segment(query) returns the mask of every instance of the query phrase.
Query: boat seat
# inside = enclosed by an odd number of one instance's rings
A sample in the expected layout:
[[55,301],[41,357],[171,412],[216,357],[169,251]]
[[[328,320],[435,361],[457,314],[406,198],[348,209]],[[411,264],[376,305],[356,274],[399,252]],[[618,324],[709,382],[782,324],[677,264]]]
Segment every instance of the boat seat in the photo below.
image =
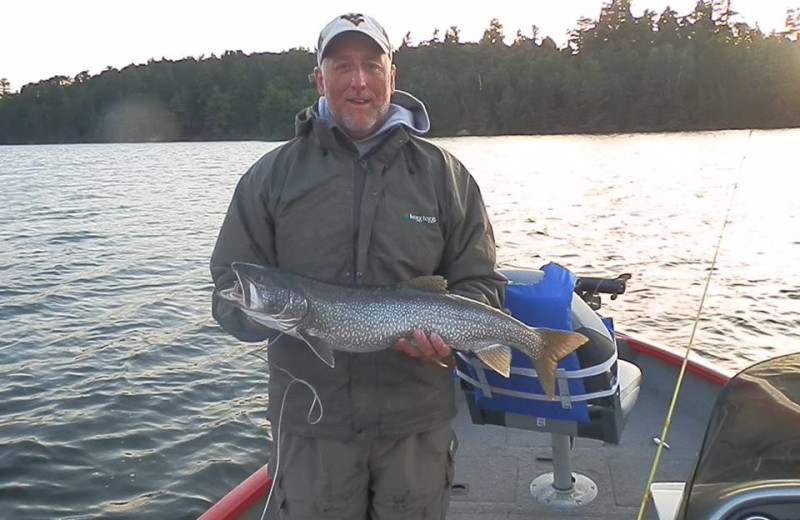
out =
[[[466,394],[472,422],[476,424],[489,424],[601,440],[610,444],[619,444],[626,421],[637,400],[641,383],[641,370],[633,363],[618,359],[615,339],[609,327],[572,289],[566,277],[571,274],[562,267],[551,263],[542,270],[500,270],[509,280],[506,303],[514,316],[531,326],[570,329],[583,333],[590,341],[558,364],[556,401],[551,401],[544,395],[528,360],[515,349],[512,361],[512,378],[506,379],[488,370],[481,372],[482,362],[475,357],[459,353],[457,364],[462,389]],[[557,279],[553,290],[562,294],[552,299],[548,288],[546,296],[533,295],[539,306],[526,316],[513,290],[522,285],[533,288],[548,281],[548,276]],[[560,324],[543,315],[561,304],[565,315]]]
[[618,375],[620,387],[620,401],[623,419],[627,420],[637,400],[640,391],[642,374],[640,369],[634,363],[618,358],[617,363]]
[[550,264],[541,270],[500,270],[510,280],[506,292],[506,305],[514,317],[533,327],[545,327],[580,332],[590,340],[559,362],[556,374],[556,399],[551,400],[545,396],[532,365],[525,355],[513,350],[511,377],[505,378],[493,372],[474,356],[460,352],[456,355],[457,371],[473,424],[481,425],[488,424],[551,433],[553,472],[538,476],[531,484],[531,492],[538,501],[556,507],[586,504],[595,498],[598,488],[588,477],[571,471],[571,437],[592,438],[611,444],[619,444],[625,424],[638,398],[642,375],[641,370],[634,364],[618,358],[612,322],[602,320],[574,290],[576,277],[561,266]]

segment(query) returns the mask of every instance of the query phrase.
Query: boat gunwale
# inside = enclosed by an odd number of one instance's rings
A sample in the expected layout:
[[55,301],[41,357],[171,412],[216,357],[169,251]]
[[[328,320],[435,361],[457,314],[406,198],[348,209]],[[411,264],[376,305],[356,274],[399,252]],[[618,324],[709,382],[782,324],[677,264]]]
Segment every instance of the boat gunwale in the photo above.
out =
[[[616,337],[625,341],[632,350],[649,356],[673,366],[680,367],[686,354],[684,349],[677,348],[655,343],[637,336],[625,333],[615,332]],[[694,352],[690,352],[686,370],[691,373],[718,386],[724,386],[735,375],[736,371],[715,365],[714,362],[701,357]]]

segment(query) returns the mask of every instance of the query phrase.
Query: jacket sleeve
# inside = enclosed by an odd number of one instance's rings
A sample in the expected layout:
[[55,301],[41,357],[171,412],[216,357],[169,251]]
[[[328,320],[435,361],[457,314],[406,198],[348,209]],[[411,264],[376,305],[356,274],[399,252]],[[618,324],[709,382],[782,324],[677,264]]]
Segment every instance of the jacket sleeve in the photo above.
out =
[[257,163],[239,180],[219,233],[210,261],[210,268],[214,286],[212,297],[212,315],[222,328],[240,340],[248,342],[255,342],[276,337],[278,333],[253,321],[240,310],[219,297],[219,291],[233,286],[237,278],[231,268],[231,262],[246,262],[261,265],[275,265],[274,240],[274,225],[267,207],[267,193],[265,176],[258,173],[263,160]]
[[482,302],[497,308],[502,308],[506,280],[496,269],[496,247],[492,227],[477,183],[458,161],[451,159],[447,177],[451,185],[446,189],[449,194],[448,214],[446,220],[446,244],[438,272],[448,280],[449,291]]

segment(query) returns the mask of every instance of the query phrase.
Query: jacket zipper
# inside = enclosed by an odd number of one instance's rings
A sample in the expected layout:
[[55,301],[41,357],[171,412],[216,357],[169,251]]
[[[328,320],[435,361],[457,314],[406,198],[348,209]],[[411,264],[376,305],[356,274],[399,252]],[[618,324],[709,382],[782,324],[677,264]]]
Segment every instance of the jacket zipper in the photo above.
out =
[[353,194],[354,196],[354,213],[353,222],[354,226],[352,251],[353,255],[352,270],[353,281],[357,284],[361,283],[361,279],[358,269],[358,243],[360,231],[360,224],[361,208],[364,190],[366,183],[366,176],[368,172],[368,166],[362,157],[357,157],[356,162],[358,167],[355,173]]

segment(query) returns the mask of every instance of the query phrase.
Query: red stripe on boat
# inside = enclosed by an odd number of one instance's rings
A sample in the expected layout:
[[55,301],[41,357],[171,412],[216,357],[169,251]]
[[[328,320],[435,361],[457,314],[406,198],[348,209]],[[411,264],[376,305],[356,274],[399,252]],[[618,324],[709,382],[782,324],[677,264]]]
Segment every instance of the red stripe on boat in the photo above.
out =
[[[674,366],[680,367],[683,362],[684,354],[662,346],[657,346],[635,338],[623,333],[615,332],[617,336],[627,341],[629,346],[634,350],[662,361]],[[688,360],[686,370],[698,376],[719,386],[725,385],[731,379],[731,374],[726,373],[726,371],[713,367],[710,363],[706,364],[690,355],[690,359]]]
[[233,520],[243,513],[255,502],[261,497],[268,493],[272,484],[272,479],[269,474],[266,465],[257,470],[249,477],[226,495],[202,515],[197,520]]

